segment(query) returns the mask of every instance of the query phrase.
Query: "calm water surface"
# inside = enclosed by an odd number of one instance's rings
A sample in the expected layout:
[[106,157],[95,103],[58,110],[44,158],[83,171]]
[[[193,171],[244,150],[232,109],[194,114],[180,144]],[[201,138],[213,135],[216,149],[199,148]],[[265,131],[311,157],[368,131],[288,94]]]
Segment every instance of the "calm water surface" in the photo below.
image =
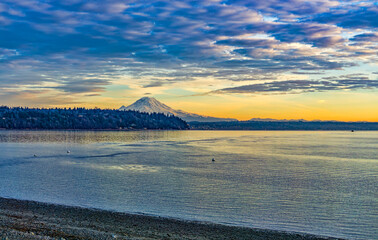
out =
[[0,196],[135,213],[139,213],[251,227],[303,232],[352,239],[378,239],[378,132],[347,132],[219,131],[143,131],[139,132],[47,131],[0,131]]

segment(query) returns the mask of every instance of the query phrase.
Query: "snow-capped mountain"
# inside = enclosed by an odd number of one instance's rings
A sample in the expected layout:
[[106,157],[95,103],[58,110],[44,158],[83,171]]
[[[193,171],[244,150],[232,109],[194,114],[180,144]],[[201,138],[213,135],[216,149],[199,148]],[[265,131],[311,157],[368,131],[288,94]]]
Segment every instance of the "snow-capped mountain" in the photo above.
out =
[[192,122],[196,121],[201,122],[207,122],[230,121],[237,121],[236,119],[228,118],[219,118],[200,115],[186,112],[181,110],[177,110],[173,109],[166,105],[151,97],[143,97],[127,107],[123,106],[118,110],[133,110],[143,112],[147,112],[151,113],[155,112],[160,113],[171,114],[183,119],[188,122]]

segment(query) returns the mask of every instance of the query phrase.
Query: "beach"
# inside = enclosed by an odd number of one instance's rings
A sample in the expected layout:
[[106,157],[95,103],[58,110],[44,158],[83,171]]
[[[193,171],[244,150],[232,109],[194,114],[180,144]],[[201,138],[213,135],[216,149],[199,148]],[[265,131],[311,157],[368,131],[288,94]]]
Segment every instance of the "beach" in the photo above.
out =
[[142,215],[130,214],[93,209],[66,206],[12,199],[0,198],[0,233],[1,239],[111,239],[258,239],[337,239],[311,235],[268,230],[256,229],[208,223],[196,222]]

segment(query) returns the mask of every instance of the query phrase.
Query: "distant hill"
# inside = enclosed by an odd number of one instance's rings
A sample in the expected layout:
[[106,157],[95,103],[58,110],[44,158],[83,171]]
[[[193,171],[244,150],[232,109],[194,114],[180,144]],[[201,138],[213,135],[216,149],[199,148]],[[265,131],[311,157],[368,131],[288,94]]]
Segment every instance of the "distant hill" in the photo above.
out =
[[270,122],[308,122],[307,120],[301,119],[280,119],[264,118],[252,118],[249,120],[246,121],[253,121],[251,122],[255,121]]
[[227,118],[219,118],[207,116],[200,115],[183,111],[181,110],[177,110],[173,109],[166,105],[151,97],[143,97],[127,107],[123,106],[118,110],[132,110],[141,112],[154,113],[154,112],[159,113],[163,113],[169,115],[173,115],[178,117],[188,122],[208,122],[231,121],[237,121],[237,119]]
[[272,121],[249,121],[227,122],[212,122],[208,123],[200,122],[194,122],[190,123],[190,128],[197,130],[345,130],[349,131],[356,130],[360,131],[363,130],[378,130],[378,122],[347,122],[325,121],[281,121],[276,120]]
[[112,129],[116,130],[149,129],[172,129],[183,130],[189,128],[188,124],[180,118],[174,116],[170,116],[160,113],[147,113],[135,111],[104,110],[98,109],[73,108],[65,109],[56,108],[52,109],[20,108],[21,107],[11,108],[4,106],[0,108],[0,128],[5,129]]

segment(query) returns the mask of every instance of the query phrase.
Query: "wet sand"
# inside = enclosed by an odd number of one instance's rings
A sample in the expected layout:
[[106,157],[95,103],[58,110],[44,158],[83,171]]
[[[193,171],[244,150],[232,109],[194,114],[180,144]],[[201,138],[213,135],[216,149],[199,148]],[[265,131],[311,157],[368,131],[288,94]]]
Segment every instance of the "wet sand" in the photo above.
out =
[[284,239],[294,240],[301,239],[336,239],[305,234],[301,234],[267,230],[237,227],[206,223],[187,221],[157,217],[141,215],[128,214],[94,209],[90,209],[49,204],[30,201],[0,198],[0,240],[23,239],[132,239],[233,239],[237,240],[242,239],[273,239],[277,240]]

